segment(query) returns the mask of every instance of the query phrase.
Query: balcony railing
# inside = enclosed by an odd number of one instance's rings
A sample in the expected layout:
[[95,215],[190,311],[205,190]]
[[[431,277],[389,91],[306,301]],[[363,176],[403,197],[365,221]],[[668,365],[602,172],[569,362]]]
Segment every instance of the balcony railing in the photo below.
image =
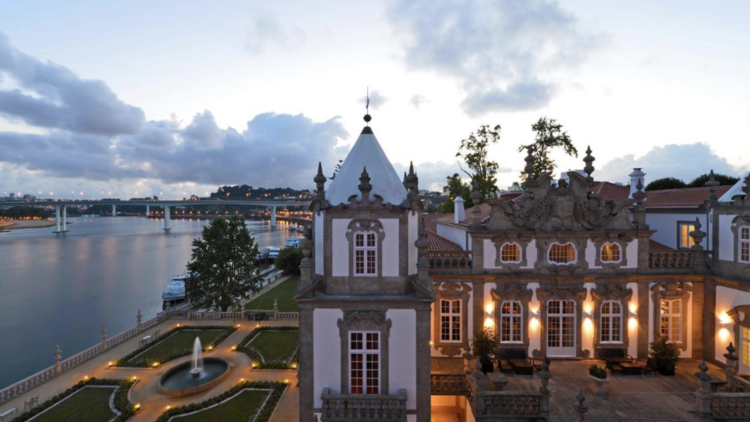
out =
[[361,395],[333,394],[329,388],[324,388],[322,395],[323,405],[321,417],[321,422],[337,421],[344,422],[368,421],[373,422],[405,422],[407,418],[406,402],[407,394],[405,389],[401,389],[398,395]]
[[452,374],[446,373],[444,374],[432,372],[431,377],[431,395],[468,395],[468,388],[465,374]]
[[686,268],[691,268],[692,260],[692,252],[688,251],[670,251],[666,252],[653,252],[649,253],[649,267],[653,269],[663,268],[665,269]]
[[472,256],[470,251],[429,251],[429,261],[431,269],[440,269],[451,270],[470,269],[472,262]]

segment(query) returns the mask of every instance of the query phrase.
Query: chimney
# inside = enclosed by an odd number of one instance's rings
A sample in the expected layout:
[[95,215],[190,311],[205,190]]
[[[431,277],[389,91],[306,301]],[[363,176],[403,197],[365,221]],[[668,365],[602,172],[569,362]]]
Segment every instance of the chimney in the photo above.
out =
[[630,190],[629,199],[633,199],[633,195],[637,190],[637,184],[640,179],[645,191],[646,182],[645,178],[646,174],[642,170],[642,168],[634,168],[633,171],[629,174],[630,180]]
[[464,205],[464,200],[461,196],[457,196],[454,201],[454,223],[458,224],[459,222],[464,221],[466,217]]

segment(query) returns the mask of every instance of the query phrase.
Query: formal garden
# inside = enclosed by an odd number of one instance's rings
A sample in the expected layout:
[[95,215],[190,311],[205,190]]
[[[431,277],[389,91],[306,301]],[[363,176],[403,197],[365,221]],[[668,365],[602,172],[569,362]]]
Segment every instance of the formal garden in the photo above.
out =
[[238,328],[233,326],[203,326],[199,327],[179,326],[171,330],[152,342],[146,344],[114,363],[113,366],[128,367],[157,367],[167,362],[192,353],[196,337],[199,338],[204,352],[212,350],[233,333]]
[[253,360],[252,367],[255,369],[296,369],[299,338],[299,334],[298,327],[284,326],[278,327],[259,327],[255,329],[243,339],[239,346],[238,350],[246,354]]
[[170,420],[177,422],[211,422],[215,421],[230,422],[246,422],[250,420],[257,422],[267,422],[272,415],[276,406],[288,384],[272,382],[255,382],[243,381],[224,393],[208,400],[180,407],[169,409],[158,418],[156,422],[166,422]]
[[94,422],[123,421],[129,419],[137,410],[137,406],[129,402],[128,393],[134,382],[127,380],[91,379],[81,381],[72,387],[13,419],[14,422],[23,422],[33,418],[34,422]]
[[251,300],[245,305],[245,309],[250,310],[273,310],[275,301],[278,306],[278,310],[282,312],[298,312],[298,308],[297,304],[294,300],[294,296],[296,291],[299,276],[294,276],[289,278],[262,294]]

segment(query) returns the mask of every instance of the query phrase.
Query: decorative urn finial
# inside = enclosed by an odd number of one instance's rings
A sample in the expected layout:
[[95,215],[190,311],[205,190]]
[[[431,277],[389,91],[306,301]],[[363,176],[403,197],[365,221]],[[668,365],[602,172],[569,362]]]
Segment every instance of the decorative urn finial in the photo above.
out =
[[706,187],[708,187],[710,194],[709,200],[714,201],[718,199],[716,195],[716,193],[717,187],[721,184],[715,179],[715,175],[713,170],[711,170],[709,174],[709,176],[708,180],[705,184]]
[[529,182],[534,171],[534,167],[533,146],[528,146],[527,149],[527,155],[525,159],[526,164],[524,171],[526,174],[526,182]]
[[596,160],[591,154],[592,151],[589,145],[586,151],[586,155],[583,160],[586,164],[583,170],[587,174],[587,178],[586,178],[588,182],[593,182],[594,180],[592,176],[591,176],[595,169],[592,163]]
[[370,178],[365,166],[361,175],[359,179],[360,183],[358,187],[362,195],[362,201],[369,201],[369,196],[372,189],[372,185],[370,183]]

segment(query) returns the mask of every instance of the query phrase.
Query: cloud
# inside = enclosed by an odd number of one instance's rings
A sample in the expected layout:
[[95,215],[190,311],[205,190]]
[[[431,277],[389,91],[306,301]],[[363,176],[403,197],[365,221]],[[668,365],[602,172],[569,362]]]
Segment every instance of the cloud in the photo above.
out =
[[305,43],[306,38],[306,34],[301,28],[297,27],[289,29],[285,27],[274,18],[266,17],[258,17],[254,19],[245,44],[245,49],[251,54],[258,55],[272,48],[277,48],[290,49]]
[[67,130],[75,132],[102,135],[132,134],[139,130],[145,119],[143,111],[139,108],[128,105],[119,99],[103,81],[81,79],[68,69],[52,63],[44,63],[23,53],[11,46],[4,34],[0,33],[0,70],[16,87],[12,89],[0,90],[0,115],[12,120],[20,120],[31,126]]
[[418,109],[420,108],[422,104],[429,102],[426,97],[420,94],[415,94],[411,97],[410,101],[413,106]]
[[394,0],[389,10],[390,18],[398,32],[403,36],[404,60],[411,69],[434,71],[440,75],[455,78],[466,97],[462,105],[469,115],[478,115],[497,110],[509,111],[537,109],[547,105],[557,92],[555,80],[560,71],[577,68],[601,43],[601,37],[580,31],[576,18],[561,8],[557,2],[545,0],[479,0],[475,1],[427,0]]
[[708,145],[701,143],[693,144],[673,144],[653,148],[644,156],[637,158],[632,154],[616,158],[603,165],[601,169],[597,169],[593,175],[596,180],[615,182],[629,183],[628,174],[636,167],[642,168],[647,175],[647,182],[666,177],[675,177],[689,183],[693,179],[713,169],[717,173],[732,175],[737,174],[739,170],[730,164],[726,159],[715,154]]
[[[374,110],[379,108],[385,104],[389,100],[378,91],[376,90],[372,90],[368,92],[369,98],[369,104],[370,108],[374,109]],[[364,104],[366,104],[368,96],[362,96],[358,101]]]

